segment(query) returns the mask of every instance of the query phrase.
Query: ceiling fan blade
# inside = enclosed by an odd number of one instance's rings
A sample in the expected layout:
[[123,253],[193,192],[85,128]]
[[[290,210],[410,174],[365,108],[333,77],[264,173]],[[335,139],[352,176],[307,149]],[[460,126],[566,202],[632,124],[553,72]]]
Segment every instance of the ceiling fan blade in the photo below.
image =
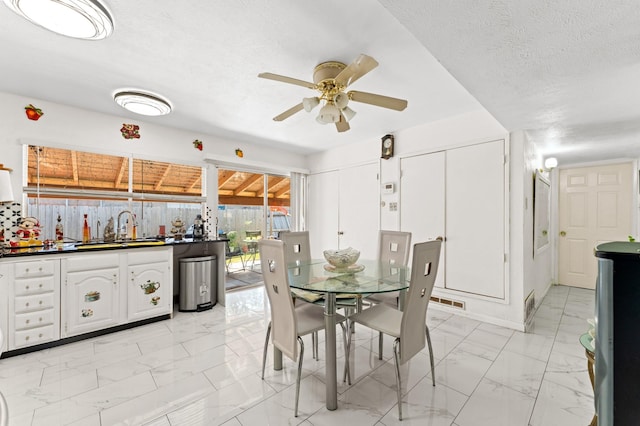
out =
[[314,90],[317,86],[313,83],[293,78],[271,73],[259,73],[258,77],[282,82],[301,86],[306,87]]
[[340,120],[335,123],[337,131],[340,132],[344,132],[350,130],[350,126],[341,111],[340,113]]
[[302,110],[303,108],[303,103],[300,103],[285,111],[272,119],[275,121],[282,121],[294,114]]
[[378,62],[373,58],[365,54],[361,54],[350,64],[345,68],[335,77],[335,81],[339,84],[346,86],[348,86],[372,70],[378,66]]
[[400,111],[404,110],[407,107],[408,103],[406,100],[379,95],[371,93],[356,91],[349,91],[348,93],[349,99],[354,101],[395,110]]

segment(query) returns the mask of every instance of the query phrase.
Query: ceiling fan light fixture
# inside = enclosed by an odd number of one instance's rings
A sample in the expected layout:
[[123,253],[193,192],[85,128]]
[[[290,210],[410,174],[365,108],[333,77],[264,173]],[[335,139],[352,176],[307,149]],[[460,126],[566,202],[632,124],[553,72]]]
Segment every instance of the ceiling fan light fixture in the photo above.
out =
[[114,96],[115,102],[122,107],[132,112],[143,115],[152,116],[157,116],[169,114],[172,110],[171,104],[165,99],[160,96],[151,93],[131,90],[118,91]]
[[351,121],[351,120],[356,114],[356,112],[347,106],[348,107],[344,107],[341,111],[347,122]]
[[339,92],[334,96],[333,101],[336,107],[342,110],[342,109],[346,108],[349,101],[349,98],[347,94],[343,92]]
[[340,118],[340,110],[331,102],[327,102],[321,109],[317,118],[318,121],[326,124],[339,122]]
[[37,25],[56,33],[69,37],[90,40],[100,40],[110,36],[114,28],[113,18],[105,6],[98,0],[3,0],[6,6],[19,15]]
[[306,112],[310,112],[318,105],[320,101],[318,97],[313,97],[309,98],[303,98],[303,106]]

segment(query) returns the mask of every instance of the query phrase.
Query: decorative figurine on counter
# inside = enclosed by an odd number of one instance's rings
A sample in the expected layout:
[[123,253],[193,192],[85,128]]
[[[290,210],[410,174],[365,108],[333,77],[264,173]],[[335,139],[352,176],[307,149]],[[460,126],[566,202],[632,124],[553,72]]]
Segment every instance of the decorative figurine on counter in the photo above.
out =
[[105,227],[104,232],[104,241],[107,242],[111,242],[115,241],[116,234],[114,230],[114,221],[113,217],[110,217]]
[[185,233],[185,227],[183,222],[181,218],[177,218],[171,222],[173,227],[170,232],[174,235],[174,240],[178,241],[182,240]]
[[39,221],[34,217],[26,217],[21,219],[16,232],[16,236],[19,238],[19,242],[16,242],[16,244],[10,244],[13,246],[38,246],[43,245],[42,241],[38,240],[41,230]]
[[203,239],[204,237],[204,224],[201,213],[200,215],[199,213],[194,220],[193,231],[193,239]]

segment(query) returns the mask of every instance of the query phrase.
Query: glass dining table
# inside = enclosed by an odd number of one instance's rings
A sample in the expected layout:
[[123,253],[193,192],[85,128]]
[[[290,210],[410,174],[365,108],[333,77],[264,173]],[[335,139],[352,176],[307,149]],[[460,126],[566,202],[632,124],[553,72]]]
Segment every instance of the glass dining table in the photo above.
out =
[[[376,293],[401,292],[400,299],[403,300],[404,291],[408,288],[409,268],[372,260],[362,260],[348,268],[338,269],[334,268],[323,259],[321,259],[287,265],[289,287],[322,294],[324,301],[325,325],[325,366],[326,406],[329,411],[337,409],[336,335],[336,299],[347,296],[356,298]],[[281,355],[276,354],[274,361],[274,368],[281,367]]]

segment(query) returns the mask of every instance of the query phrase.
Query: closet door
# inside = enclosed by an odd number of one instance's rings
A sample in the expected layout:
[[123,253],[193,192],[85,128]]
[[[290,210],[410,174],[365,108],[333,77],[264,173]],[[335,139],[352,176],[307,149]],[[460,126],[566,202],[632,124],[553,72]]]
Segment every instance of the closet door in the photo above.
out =
[[310,175],[308,179],[308,196],[307,221],[310,238],[311,253],[313,258],[323,258],[322,250],[338,247],[338,233],[339,173],[338,171],[327,172]]
[[378,163],[373,163],[340,170],[339,181],[339,225],[338,229],[340,250],[351,246],[360,251],[360,258],[365,259],[376,259],[378,250],[377,246],[379,226],[379,200]]
[[[438,237],[445,237],[445,152],[401,158],[400,217],[400,231],[412,232],[412,244],[436,239]],[[440,288],[444,287],[445,275],[446,241],[442,244],[440,265],[435,285]]]
[[504,299],[505,295],[504,281],[505,271],[505,176],[504,142],[500,140],[446,151],[446,255],[446,288],[471,293]]

